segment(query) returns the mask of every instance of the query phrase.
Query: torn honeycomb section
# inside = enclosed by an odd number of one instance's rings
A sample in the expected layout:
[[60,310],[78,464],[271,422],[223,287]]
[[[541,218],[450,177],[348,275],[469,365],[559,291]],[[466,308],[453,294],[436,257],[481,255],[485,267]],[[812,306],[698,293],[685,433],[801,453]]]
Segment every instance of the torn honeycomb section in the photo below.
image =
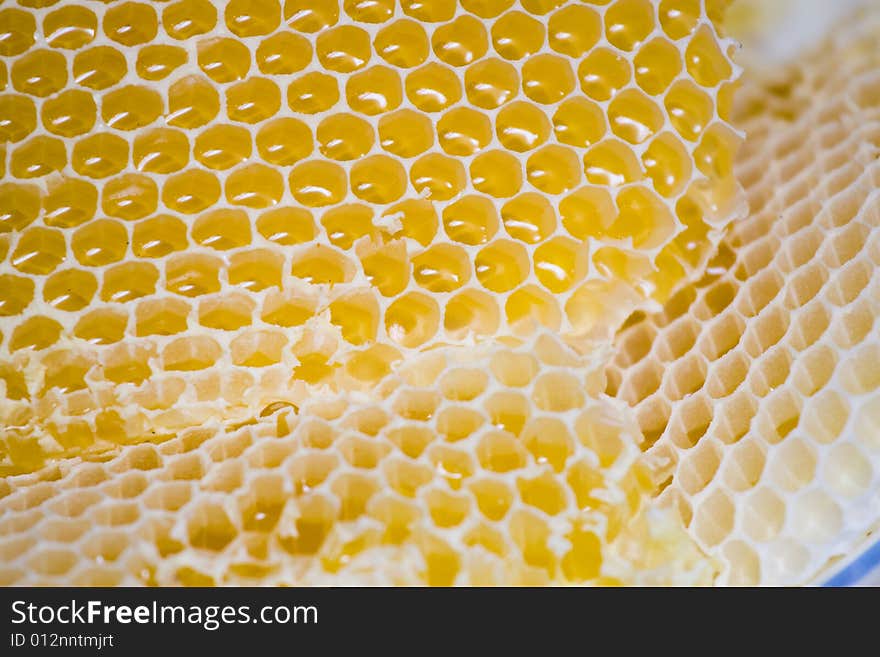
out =
[[726,116],[738,69],[728,59],[732,43],[718,36],[714,22],[724,3],[676,0],[569,3],[560,0],[339,3],[335,0],[234,1],[179,0],[171,2],[8,3],[0,9],[0,137],[4,144],[0,190],[0,473],[31,472],[50,459],[163,437],[212,419],[245,419],[273,401],[300,402],[311,395],[369,388],[389,372],[391,363],[430,345],[528,334],[539,326],[571,335],[607,333],[636,306],[664,298],[677,281],[697,274],[723,229],[743,206],[730,164],[740,139]]
[[803,59],[771,85],[744,82],[738,113],[748,136],[737,169],[751,202],[751,216],[734,227],[699,283],[681,288],[659,314],[633,318],[617,339],[618,354],[609,373],[610,391],[634,407],[652,456],[666,462],[661,500],[677,507],[702,548],[725,563],[723,582],[734,584],[799,584],[809,581],[833,557],[846,554],[876,522],[880,479],[880,279],[880,60],[875,44],[880,31],[876,12],[858,17],[813,57]]
[[237,427],[210,426],[188,429],[165,442],[125,446],[108,459],[68,459],[31,474],[6,477],[0,490],[0,581],[4,584],[524,584],[578,583],[707,584],[716,571],[670,515],[643,512],[654,485],[638,444],[637,425],[626,405],[601,393],[604,380],[600,355],[580,356],[548,333],[521,344],[440,348],[411,359],[372,391],[311,400],[298,409],[284,403],[271,404],[255,419]]

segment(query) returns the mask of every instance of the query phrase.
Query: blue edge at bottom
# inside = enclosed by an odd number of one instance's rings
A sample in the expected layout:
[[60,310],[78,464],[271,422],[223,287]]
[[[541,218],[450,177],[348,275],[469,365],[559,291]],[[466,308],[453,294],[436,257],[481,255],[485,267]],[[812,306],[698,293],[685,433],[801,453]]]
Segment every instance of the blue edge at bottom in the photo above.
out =
[[851,563],[824,582],[824,586],[829,587],[845,587],[858,585],[863,578],[870,574],[876,569],[880,569],[880,541],[876,541],[857,558]]

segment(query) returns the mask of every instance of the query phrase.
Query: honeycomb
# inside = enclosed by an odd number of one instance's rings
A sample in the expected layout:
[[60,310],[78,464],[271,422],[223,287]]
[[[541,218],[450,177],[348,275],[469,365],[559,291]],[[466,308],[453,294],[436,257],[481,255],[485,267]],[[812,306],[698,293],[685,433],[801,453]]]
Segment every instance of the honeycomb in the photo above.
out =
[[802,584],[877,527],[880,445],[880,240],[880,20],[864,13],[814,54],[766,77],[753,70],[732,98],[740,72],[718,25],[726,2],[709,0],[456,0],[76,2],[19,0],[0,9],[0,585],[461,584]]
[[602,395],[604,357],[580,355],[548,332],[523,343],[439,348],[410,359],[368,394],[358,392],[310,399],[301,409],[280,402],[242,426],[207,426],[184,430],[168,441],[125,446],[108,459],[55,463],[33,474],[7,478],[0,504],[0,581],[4,584],[390,584],[709,583],[715,571],[678,525],[643,513],[654,486],[638,445],[638,428],[623,402]]
[[469,345],[506,336],[525,339],[542,329],[581,339],[581,349],[614,330],[633,309],[664,300],[679,280],[696,278],[728,223],[745,212],[744,198],[729,165],[742,137],[727,120],[737,69],[728,58],[734,45],[715,29],[722,2],[625,0],[568,3],[563,0],[357,1],[315,0],[116,2],[21,0],[0,7],[0,135],[3,145],[0,197],[0,474],[35,472],[55,459],[113,453],[122,445],[170,440],[181,431],[210,421],[243,422],[277,401],[301,405],[312,397],[371,390],[402,360],[439,345]]
[[880,56],[876,47],[880,27],[876,12],[859,17],[815,53],[765,80],[750,79],[737,98],[738,125],[749,135],[738,160],[737,174],[747,191],[752,212],[725,237],[701,281],[680,287],[659,313],[633,316],[617,338],[617,355],[609,370],[609,391],[635,409],[649,455],[658,463],[658,482],[664,487],[658,502],[677,508],[699,546],[723,565],[719,583],[789,585],[810,582],[830,560],[850,553],[877,524],[880,487],[880,267]]

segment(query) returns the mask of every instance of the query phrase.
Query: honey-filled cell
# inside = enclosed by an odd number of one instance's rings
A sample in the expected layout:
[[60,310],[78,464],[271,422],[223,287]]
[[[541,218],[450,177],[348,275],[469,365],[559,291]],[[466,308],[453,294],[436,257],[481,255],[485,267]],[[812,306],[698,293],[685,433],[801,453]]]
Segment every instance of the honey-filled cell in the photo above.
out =
[[144,175],[131,173],[106,181],[101,193],[102,200],[101,205],[103,212],[111,217],[115,217],[130,221],[140,219],[156,211],[158,203],[158,187],[155,181]]
[[97,208],[99,195],[97,187],[93,184],[85,180],[73,177],[64,177],[53,180],[47,181],[47,191],[43,199],[44,220],[47,225],[65,228],[74,227],[86,222],[94,216]]
[[[408,158],[416,156],[428,150],[434,144],[434,126],[429,118],[419,112],[409,109],[401,109],[382,116],[378,122],[378,129],[379,143],[384,150],[403,158]],[[363,136],[364,154],[369,148],[366,144],[367,127],[360,131]],[[358,134],[349,134],[345,140],[357,143]],[[372,128],[369,128],[369,140],[372,145]]]
[[425,61],[430,51],[430,44],[424,28],[419,22],[404,18],[384,26],[378,32],[374,40],[374,47],[378,55],[384,59],[388,64],[405,69],[412,68],[421,64]]
[[176,172],[182,169],[189,161],[190,144],[185,132],[169,128],[156,128],[139,132],[134,141],[132,151],[132,159],[135,166],[140,172],[164,174]]
[[251,156],[253,147],[250,132],[243,127],[219,124],[208,128],[197,135],[193,144],[193,155],[195,159],[208,168],[219,170],[224,170],[232,167]]
[[427,113],[439,112],[459,101],[462,96],[461,86],[458,75],[452,70],[442,65],[434,63],[430,63],[406,75],[405,86],[407,98],[418,109]]
[[134,85],[113,90],[104,96],[102,100],[101,114],[105,124],[109,127],[124,131],[134,130],[148,125],[158,118],[163,112],[163,104],[161,96],[156,92],[145,87]]
[[524,94],[535,102],[543,104],[553,104],[559,102],[574,90],[576,83],[575,76],[571,66],[566,58],[556,55],[535,55],[524,62],[522,69],[522,86]]
[[403,96],[403,87],[400,75],[393,69],[381,65],[377,65],[353,75],[347,79],[345,90],[346,99],[350,108],[354,111],[369,115],[381,114],[395,109],[401,104]]
[[344,169],[332,163],[318,160],[300,162],[291,170],[288,180],[291,192],[296,200],[308,207],[317,207],[334,204],[342,200],[347,192],[348,186],[346,173]]
[[[0,53],[5,57],[16,56],[28,50],[35,42],[35,35],[37,28],[36,20],[32,14],[21,9],[8,7],[0,10],[0,22],[2,26]],[[54,32],[50,25],[50,34]]]
[[616,0],[606,11],[604,18],[606,37],[611,44],[624,51],[632,51],[653,31],[655,26],[654,9],[650,0]]
[[575,188],[581,180],[582,166],[576,152],[564,146],[556,145],[547,145],[532,153],[526,163],[526,171],[529,182],[540,191],[553,195],[561,194]]
[[316,41],[316,53],[319,60],[325,69],[345,73],[350,73],[362,68],[369,62],[372,53],[369,33],[362,28],[351,25],[340,25],[330,30],[320,33]]
[[330,241],[333,245],[343,249],[351,249],[355,241],[365,236],[373,236],[376,230],[374,223],[374,212],[371,206],[363,204],[344,204],[324,211],[320,221]]
[[666,90],[682,69],[681,54],[673,44],[661,37],[648,42],[643,45],[633,59],[633,66],[635,74],[635,79],[640,88],[650,95],[657,95]]
[[562,102],[552,116],[553,131],[558,141],[567,145],[584,148],[588,147],[600,140],[604,136],[606,129],[606,117],[602,108],[588,99],[578,96],[574,96]]
[[298,119],[290,117],[273,118],[262,124],[255,136],[255,145],[260,155],[265,162],[279,166],[288,166],[308,157],[312,152],[314,147],[312,131],[306,123]]
[[39,187],[33,184],[25,183],[26,184],[8,182],[0,185],[0,199],[3,209],[0,215],[0,225],[3,234],[21,230],[35,221],[40,211],[42,203],[52,204],[52,200],[43,201]]
[[251,65],[251,54],[247,47],[241,42],[229,37],[217,37],[200,40],[197,44],[197,62],[200,69],[212,80],[217,83],[227,83],[243,79],[247,74]]
[[139,76],[144,80],[155,81],[164,79],[171,75],[175,70],[187,63],[188,55],[185,49],[177,46],[167,45],[144,46],[139,50],[135,68]]
[[395,159],[384,155],[373,155],[358,161],[351,167],[350,178],[351,190],[359,198],[370,203],[381,204],[386,204],[396,201],[403,195],[407,188],[406,172],[404,167]]
[[544,195],[533,192],[526,192],[508,201],[502,206],[501,213],[503,224],[508,234],[515,239],[530,244],[539,243],[551,235],[555,229],[557,220],[555,211],[551,203]]
[[20,141],[32,133],[37,125],[37,117],[36,106],[32,100],[24,95],[7,94],[0,97],[0,120],[2,124],[0,128],[0,134],[5,141],[12,142]]
[[683,144],[674,134],[668,132],[657,136],[649,145],[643,154],[641,159],[647,175],[652,180],[654,189],[664,197],[671,197],[681,192],[692,174],[692,160]]
[[417,192],[426,198],[439,201],[448,200],[456,196],[465,187],[467,176],[463,165],[459,160],[436,153],[430,153],[419,158],[410,168],[410,179]]
[[77,84],[96,90],[104,89],[114,85],[121,80],[127,71],[127,63],[123,54],[118,50],[109,46],[97,46],[87,50],[79,51],[74,57],[72,67],[73,78]]
[[712,119],[714,112],[714,106],[711,98],[707,93],[691,82],[686,80],[682,80],[673,84],[667,92],[664,101],[669,118],[673,126],[682,137],[690,141],[696,141]]
[[479,155],[472,160],[470,167],[470,176],[472,184],[477,191],[498,198],[507,198],[516,194],[520,189],[523,183],[523,167],[519,158],[502,150],[489,150]]
[[232,85],[226,90],[226,113],[230,120],[251,124],[258,123],[277,114],[281,106],[281,92],[278,86],[270,79],[253,77]]
[[510,241],[500,240],[490,244],[482,249],[477,255],[474,261],[475,274],[482,286],[492,292],[506,292],[516,287],[524,281],[530,270],[530,265],[528,253],[522,245]]
[[630,81],[632,74],[631,66],[627,58],[613,50],[605,48],[598,48],[591,51],[580,63],[577,70],[577,77],[582,91],[591,98],[598,101],[605,101],[611,98]]
[[81,175],[92,178],[105,178],[120,172],[129,161],[129,145],[124,139],[112,133],[104,132],[102,133],[93,133],[77,141],[73,147],[71,157],[71,165],[75,171]]
[[475,106],[485,109],[493,109],[499,107],[513,98],[517,93],[520,83],[519,74],[514,66],[495,58],[486,58],[473,64],[466,69],[464,81],[467,97]]
[[162,22],[165,32],[174,39],[183,40],[208,32],[213,28],[217,20],[217,11],[214,5],[208,0],[180,0],[167,4],[162,11]]
[[51,50],[31,50],[15,60],[10,69],[9,77],[13,87],[21,93],[41,98],[49,96],[62,90],[68,82],[68,69],[66,59],[61,53]]
[[471,275],[471,265],[467,252],[461,247],[450,245],[439,244],[430,248],[413,258],[413,272],[414,280],[422,287],[433,292],[450,292],[460,288],[468,281]]
[[[436,127],[438,141],[443,150],[447,153],[454,156],[463,156],[472,155],[488,145],[492,138],[492,127],[491,120],[482,113],[466,107],[457,107],[446,112],[438,121]],[[426,149],[433,140],[433,127],[426,123],[423,130],[425,137],[422,141],[427,143]],[[419,116],[418,121],[423,121]]]
[[[330,159],[343,161],[359,159],[368,153],[372,147],[375,140],[374,130],[370,123],[353,114],[340,113],[325,117],[317,127],[316,134],[321,153]],[[399,141],[406,142],[405,138]]]
[[476,245],[485,243],[494,236],[500,225],[497,209],[490,199],[479,196],[465,196],[449,205],[443,210],[443,223],[446,235],[453,241],[468,245]]
[[485,55],[488,48],[488,38],[483,23],[471,16],[462,16],[436,29],[431,40],[435,55],[451,66],[464,66]]
[[602,35],[602,29],[601,20],[597,12],[591,8],[578,5],[564,6],[553,13],[548,19],[548,38],[550,47],[560,53],[576,59],[581,57],[590,51]]
[[280,31],[260,41],[255,51],[255,61],[260,71],[266,75],[283,75],[295,73],[302,70],[309,64],[313,55],[313,45],[308,39],[293,32]]
[[405,347],[413,347],[421,345],[433,337],[439,328],[440,310],[436,302],[432,297],[418,292],[411,292],[397,298],[385,311],[385,329],[390,338],[395,342]]
[[253,0],[230,0],[224,11],[224,20],[229,30],[237,36],[244,38],[264,35],[273,32],[279,25],[281,21],[281,7],[279,2],[260,2]]
[[178,218],[168,215],[157,215],[136,223],[133,228],[132,235],[132,249],[134,254],[142,258],[161,258],[171,253],[185,249],[188,245],[186,224]]
[[551,126],[545,111],[537,105],[521,101],[514,101],[503,107],[497,114],[495,119],[496,133],[502,145],[507,149],[519,152],[523,152],[533,149],[546,141],[550,134]]
[[66,166],[68,159],[66,149],[63,142],[56,138],[45,136],[37,136],[17,146],[11,153],[9,167],[10,172],[14,177],[26,179],[43,177],[62,170]]
[[53,47],[73,50],[83,47],[92,41],[96,36],[98,24],[97,18],[93,12],[86,7],[67,6],[54,10],[47,14],[43,21],[43,34],[48,44]]
[[158,33],[158,18],[153,7],[145,3],[133,2],[125,2],[112,5],[103,16],[102,26],[104,33],[112,40],[125,46],[132,46],[153,41]]
[[504,58],[510,60],[519,60],[535,53],[544,45],[546,29],[542,22],[526,13],[518,11],[512,11],[505,14],[493,22],[491,30],[492,43],[496,52]]
[[208,79],[197,75],[192,75],[178,79],[169,87],[167,96],[168,102],[168,115],[166,119],[169,125],[187,129],[191,129],[203,126],[216,117],[220,109],[220,97],[217,90]]

